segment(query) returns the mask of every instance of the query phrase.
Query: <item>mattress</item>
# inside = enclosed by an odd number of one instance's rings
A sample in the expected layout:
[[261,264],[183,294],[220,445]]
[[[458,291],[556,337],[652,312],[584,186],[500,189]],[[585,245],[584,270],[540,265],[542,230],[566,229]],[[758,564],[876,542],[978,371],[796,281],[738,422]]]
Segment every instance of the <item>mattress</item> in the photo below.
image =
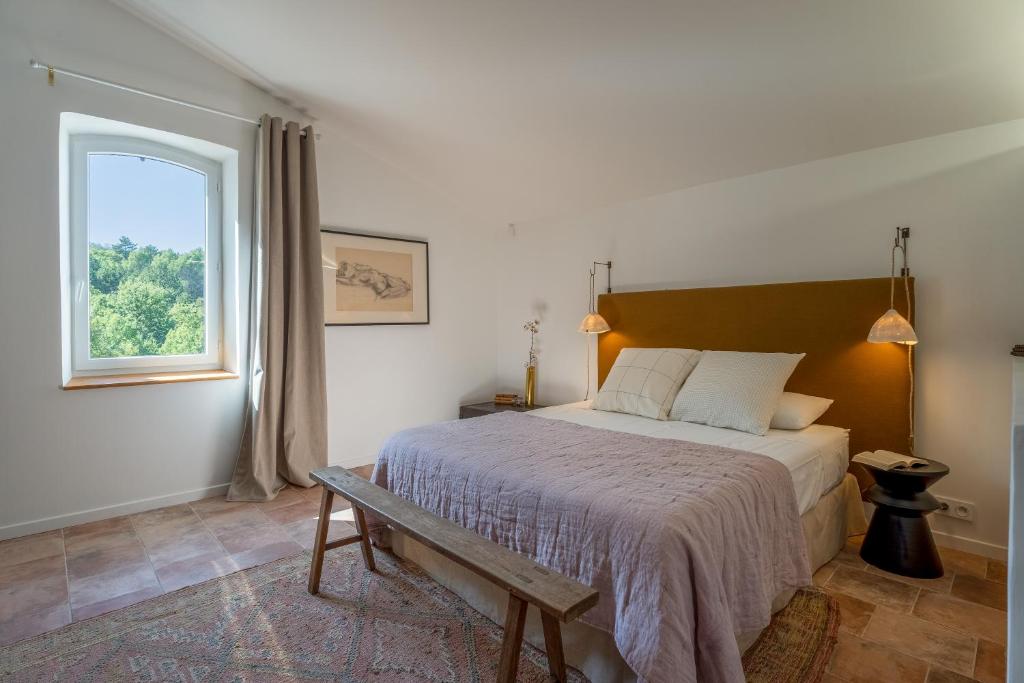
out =
[[590,409],[590,401],[586,401],[533,410],[529,415],[567,421],[586,426],[659,438],[674,439],[720,446],[764,455],[784,464],[791,473],[800,514],[804,514],[814,506],[822,496],[841,482],[848,468],[849,431],[838,427],[814,424],[802,430],[771,430],[764,436],[681,421],[662,421],[639,416]]

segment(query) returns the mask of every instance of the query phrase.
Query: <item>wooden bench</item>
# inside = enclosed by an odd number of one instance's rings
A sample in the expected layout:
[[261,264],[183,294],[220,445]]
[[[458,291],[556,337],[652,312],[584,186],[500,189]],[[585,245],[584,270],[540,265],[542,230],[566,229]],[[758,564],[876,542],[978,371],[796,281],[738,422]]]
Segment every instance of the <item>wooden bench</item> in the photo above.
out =
[[[510,550],[452,522],[440,517],[353,474],[344,468],[335,466],[313,471],[311,477],[324,486],[308,584],[310,594],[318,594],[325,550],[359,542],[367,569],[374,572],[375,567],[364,511],[368,510],[394,528],[508,591],[508,601],[503,642],[497,677],[499,683],[515,682],[522,641],[527,605],[532,604],[540,609],[550,672],[560,682],[567,680],[559,622],[569,622],[596,605],[599,596],[597,591],[575,580],[550,570],[524,556]],[[352,503],[357,535],[330,542],[326,542],[334,494],[341,496]]]

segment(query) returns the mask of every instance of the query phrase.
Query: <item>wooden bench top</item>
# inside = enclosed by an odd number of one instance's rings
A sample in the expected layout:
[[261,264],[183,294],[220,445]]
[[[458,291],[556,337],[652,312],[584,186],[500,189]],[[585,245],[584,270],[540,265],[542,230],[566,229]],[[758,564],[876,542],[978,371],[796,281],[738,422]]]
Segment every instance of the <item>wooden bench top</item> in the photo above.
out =
[[311,471],[311,478],[360,507],[372,512],[405,534],[565,622],[572,620],[595,605],[598,600],[598,591],[571,578],[548,569],[528,558],[424,509],[338,466]]

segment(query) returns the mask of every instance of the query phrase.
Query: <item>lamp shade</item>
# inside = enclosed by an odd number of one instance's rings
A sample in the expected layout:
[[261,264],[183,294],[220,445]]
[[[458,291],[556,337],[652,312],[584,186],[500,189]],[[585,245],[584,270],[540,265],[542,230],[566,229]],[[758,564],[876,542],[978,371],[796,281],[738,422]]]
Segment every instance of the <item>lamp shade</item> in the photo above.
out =
[[883,343],[894,342],[909,345],[918,344],[917,336],[910,322],[892,307],[875,322],[870,331],[867,340],[873,343]]
[[598,334],[610,331],[610,327],[604,318],[599,314],[595,312],[591,312],[583,319],[579,326],[578,331],[582,333],[593,334]]

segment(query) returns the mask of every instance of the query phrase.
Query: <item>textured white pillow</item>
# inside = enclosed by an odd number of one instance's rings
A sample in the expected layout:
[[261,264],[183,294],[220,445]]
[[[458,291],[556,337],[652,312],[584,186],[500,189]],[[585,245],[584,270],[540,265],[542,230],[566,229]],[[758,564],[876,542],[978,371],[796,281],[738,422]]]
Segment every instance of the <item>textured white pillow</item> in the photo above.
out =
[[699,361],[702,352],[696,350],[668,348],[622,348],[598,393],[594,405],[594,409],[632,414],[663,420],[667,419],[669,409],[681,385]]
[[704,351],[700,361],[678,393],[670,411],[670,419],[699,423],[762,435],[766,434],[787,380],[805,354]]
[[835,402],[831,399],[783,391],[770,424],[770,429],[801,430],[813,424]]

